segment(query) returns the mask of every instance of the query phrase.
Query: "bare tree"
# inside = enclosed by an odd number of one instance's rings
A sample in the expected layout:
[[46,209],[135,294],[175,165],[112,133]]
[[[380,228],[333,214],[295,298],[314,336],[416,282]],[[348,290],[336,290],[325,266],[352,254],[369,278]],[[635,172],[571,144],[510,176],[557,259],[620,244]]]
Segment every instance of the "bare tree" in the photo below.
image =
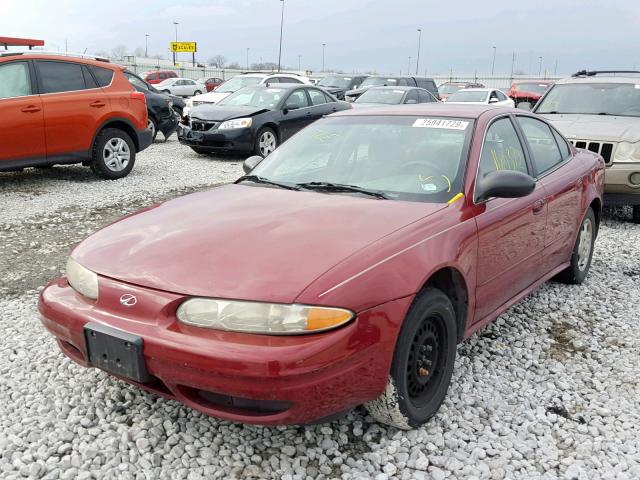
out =
[[218,68],[224,68],[226,64],[227,60],[225,56],[220,54],[219,54],[209,58],[208,63],[217,67]]
[[234,69],[239,70],[243,68],[236,62],[233,62],[225,66],[225,68],[230,69]]
[[142,47],[137,47],[134,51],[134,56],[139,57],[144,57],[145,55],[145,49]]
[[108,51],[103,50],[95,52],[95,55],[100,57],[109,58],[110,56],[111,55],[107,52]]
[[112,49],[112,56],[116,59],[121,59],[125,56],[127,55],[127,48],[126,46],[121,44],[122,45],[118,45]]

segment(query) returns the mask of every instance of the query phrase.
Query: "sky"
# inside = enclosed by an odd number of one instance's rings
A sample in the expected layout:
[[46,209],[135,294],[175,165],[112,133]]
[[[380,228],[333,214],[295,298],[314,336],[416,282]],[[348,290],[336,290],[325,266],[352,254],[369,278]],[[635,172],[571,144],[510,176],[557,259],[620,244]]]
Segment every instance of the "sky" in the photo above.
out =
[[[495,45],[495,73],[509,75],[515,51],[515,71],[536,75],[541,70],[550,73],[567,74],[582,69],[640,69],[640,0],[453,0],[449,1],[413,0],[285,0],[282,57],[283,64],[297,69],[299,58],[302,69],[317,71],[322,67],[322,44],[325,43],[325,64],[327,68],[352,72],[407,73],[408,66],[415,73],[419,34],[417,29],[422,29],[419,74],[490,75]],[[245,65],[249,47],[249,62],[277,62],[282,1],[273,0],[0,0],[0,35],[44,39],[48,48],[81,52],[110,51],[118,45],[125,45],[130,52],[145,45],[145,34],[149,35],[148,44],[149,54],[167,55],[169,43],[175,38],[174,21],[178,22],[178,40],[198,42],[197,60],[205,61],[217,54],[223,54],[228,61]]]

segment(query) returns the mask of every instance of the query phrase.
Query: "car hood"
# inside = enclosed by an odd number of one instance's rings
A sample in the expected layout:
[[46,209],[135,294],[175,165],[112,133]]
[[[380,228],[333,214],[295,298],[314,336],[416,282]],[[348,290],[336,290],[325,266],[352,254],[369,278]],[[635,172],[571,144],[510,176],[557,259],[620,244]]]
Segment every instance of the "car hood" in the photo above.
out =
[[540,114],[545,118],[551,122],[563,135],[570,139],[579,139],[600,141],[617,142],[623,141],[630,142],[636,142],[640,141],[640,117],[616,116],[588,115],[580,114]]
[[342,92],[345,92],[347,89],[339,87],[331,87],[319,85],[319,87],[329,92],[330,93],[334,94]]
[[211,92],[205,93],[192,97],[191,100],[197,102],[217,103],[231,94],[232,93],[220,92],[213,91]]
[[236,118],[253,116],[269,110],[264,108],[237,106],[232,106],[212,104],[193,106],[190,112],[190,117],[210,121],[223,121]]
[[446,207],[446,205],[414,202],[388,201],[349,195],[293,191],[264,187],[232,184],[178,198],[126,217],[90,236],[73,251],[72,257],[81,264],[101,275],[128,283],[187,295],[290,303],[317,278],[359,250],[394,231]]

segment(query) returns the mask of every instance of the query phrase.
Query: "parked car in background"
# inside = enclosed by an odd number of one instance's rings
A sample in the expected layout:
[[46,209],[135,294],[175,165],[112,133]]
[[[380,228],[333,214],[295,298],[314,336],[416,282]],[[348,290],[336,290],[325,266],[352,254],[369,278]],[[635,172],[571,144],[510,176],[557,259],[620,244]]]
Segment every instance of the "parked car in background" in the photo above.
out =
[[224,80],[220,78],[216,77],[204,77],[197,80],[195,80],[199,83],[203,84],[205,87],[206,92],[209,92],[213,90],[224,82]]
[[431,103],[438,102],[434,95],[424,89],[412,87],[372,87],[365,92],[360,96],[353,103],[354,108],[367,106],[384,105],[414,104],[423,103]]
[[449,104],[463,103],[480,104],[488,104],[498,106],[509,107],[513,108],[515,105],[513,100],[508,98],[503,92],[497,89],[481,88],[465,88],[451,94],[448,98],[446,103]]
[[143,80],[150,84],[154,85],[164,81],[171,78],[177,78],[178,76],[176,72],[171,70],[155,70],[151,71],[145,72],[140,75]]
[[365,75],[328,75],[318,81],[317,85],[323,88],[340,100],[345,100],[345,91],[352,90],[358,88],[363,81],[369,76]]
[[174,96],[162,93],[157,90],[152,86],[143,81],[141,78],[129,71],[125,71],[124,74],[136,90],[144,94],[146,99],[148,115],[148,128],[152,133],[152,139],[155,140],[158,132],[162,133],[165,139],[169,137],[177,128],[180,117],[173,108]]
[[[581,71],[569,78],[561,80],[551,87],[535,106],[534,112],[543,116],[553,123],[577,148],[586,149],[601,155],[606,163],[605,190],[604,198],[606,205],[632,205],[632,216],[634,223],[640,223],[640,72],[612,71]],[[522,102],[521,106],[529,107]]]
[[281,73],[276,74],[246,73],[237,76],[227,81],[213,91],[199,95],[195,98],[187,100],[187,107],[184,112],[184,115],[188,115],[191,109],[196,106],[206,104],[215,104],[243,87],[268,83],[271,84],[285,83],[294,84],[311,84],[310,80],[306,77],[297,74]]
[[[604,169],[600,155],[574,148],[541,117],[516,110],[473,105],[431,104],[346,111],[317,120],[266,157],[251,157],[244,162],[245,175],[235,182],[165,202],[107,226],[79,244],[70,255],[65,276],[48,284],[40,294],[39,309],[44,326],[56,338],[63,353],[83,366],[100,368],[134,385],[181,402],[208,415],[233,421],[263,424],[315,423],[363,404],[374,419],[404,430],[420,426],[435,414],[443,402],[454,371],[457,344],[487,324],[553,276],[569,284],[581,284],[588,274],[601,216]],[[246,93],[278,90],[312,92],[313,86],[249,87]]]
[[121,178],[129,174],[135,163],[136,154],[149,146],[152,140],[152,132],[148,130],[147,107],[144,94],[135,90],[124,74],[125,68],[96,57],[65,55],[54,55],[32,52],[9,52],[0,54],[0,171],[20,170],[26,167],[47,167],[52,165],[81,163],[90,167],[99,176],[109,179]]
[[474,82],[446,82],[438,86],[439,98],[442,101],[447,101],[448,97],[452,94],[462,89],[467,88],[482,88],[486,87],[483,84]]
[[162,92],[184,97],[190,97],[196,95],[200,95],[203,91],[204,85],[199,83],[194,80],[185,78],[171,78],[158,83],[155,87]]
[[340,101],[318,87],[296,84],[265,85],[242,88],[216,104],[210,105],[201,105],[193,108],[188,116],[178,128],[178,138],[180,142],[189,146],[198,153],[206,153],[216,151],[252,152],[264,157],[299,130],[325,115],[350,108],[349,104]]
[[526,82],[514,82],[508,92],[508,96],[515,101],[516,106],[521,102],[526,102],[534,105],[542,96],[554,83],[550,81],[541,81],[537,82],[533,81],[528,81]]
[[433,79],[421,77],[405,76],[396,77],[384,76],[370,76],[363,81],[357,89],[348,90],[345,94],[345,100],[352,102],[368,89],[375,86],[410,86],[423,88],[431,92],[434,96],[438,96],[438,90]]

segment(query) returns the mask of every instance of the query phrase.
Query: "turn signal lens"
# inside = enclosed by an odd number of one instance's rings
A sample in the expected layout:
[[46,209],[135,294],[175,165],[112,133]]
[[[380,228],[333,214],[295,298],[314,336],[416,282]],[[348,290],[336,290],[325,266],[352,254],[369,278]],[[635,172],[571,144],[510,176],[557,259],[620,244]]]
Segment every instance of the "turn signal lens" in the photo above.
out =
[[345,309],[299,305],[290,305],[202,298],[194,298],[185,301],[178,307],[177,316],[180,322],[194,326],[221,330],[259,334],[282,335],[290,335],[320,332],[336,328],[347,323],[355,317],[351,311]]

